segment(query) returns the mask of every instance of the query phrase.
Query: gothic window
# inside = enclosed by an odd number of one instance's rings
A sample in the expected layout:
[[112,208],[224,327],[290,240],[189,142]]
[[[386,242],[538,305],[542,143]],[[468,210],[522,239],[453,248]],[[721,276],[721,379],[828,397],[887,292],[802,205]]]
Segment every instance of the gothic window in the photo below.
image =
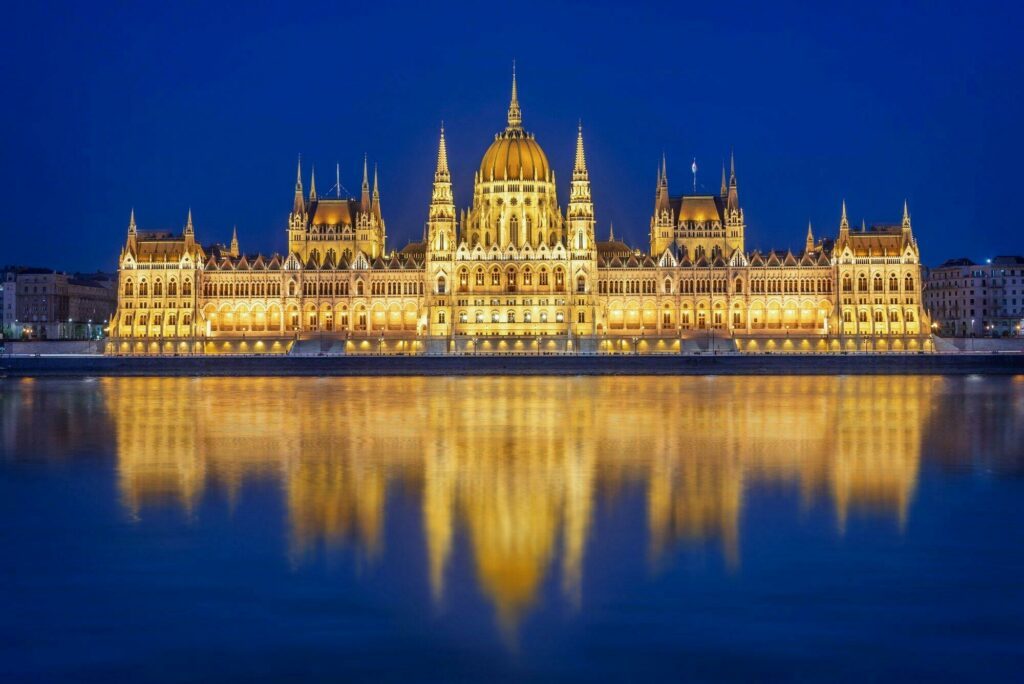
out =
[[439,311],[438,314],[438,323],[443,325],[446,321],[445,311]]
[[459,282],[460,288],[466,288],[468,285],[468,270],[464,268],[459,271]]
[[507,281],[509,289],[514,289],[516,285],[516,272],[513,268],[509,268],[507,272]]
[[[584,276],[580,275],[577,279],[577,293],[586,293],[586,281]],[[670,283],[670,281],[666,281],[666,283]]]
[[532,285],[532,272],[530,268],[526,267],[523,273],[523,279],[524,285]]
[[889,279],[889,291],[893,292],[898,291],[898,281],[895,273],[891,273]]
[[484,285],[484,272],[482,268],[478,268],[476,272],[476,285],[480,286]]
[[564,322],[564,313],[560,311],[559,311],[557,312],[556,313],[556,323],[560,323]]
[[859,313],[859,322],[862,323],[867,323],[867,312],[863,310],[862,309]]
[[541,268],[539,275],[539,283],[542,287],[548,285],[548,274],[545,268]]
[[852,281],[849,275],[847,274],[843,276],[843,283],[842,287],[844,292],[852,292]]
[[877,323],[882,323],[883,321],[883,315],[882,311],[878,310],[877,309],[874,313],[874,322]]
[[883,282],[882,278],[880,274],[875,274],[873,280],[873,290],[876,292],[881,292],[883,289]]
[[125,281],[124,290],[124,294],[130,296],[134,294],[134,288],[132,280],[130,278]]
[[145,280],[141,280],[139,284],[139,296],[148,296],[148,285]]
[[867,292],[868,288],[868,283],[866,274],[860,274],[858,278],[858,291],[863,292]]
[[850,311],[844,311],[843,316],[844,322],[849,323],[853,322],[852,321],[852,315]]
[[357,280],[356,292],[357,296],[360,296],[364,295],[364,285],[363,281],[359,280],[358,282]]
[[288,295],[293,298],[296,294],[296,284],[294,281],[290,281],[288,287]]
[[911,323],[915,321],[914,312],[911,308],[906,311],[906,315],[905,318],[906,322]]
[[191,324],[191,315],[187,313],[183,315],[182,322],[183,325],[187,326]]
[[483,323],[484,319],[483,313],[481,311],[477,311],[475,314],[475,323],[479,324]]
[[160,279],[157,279],[154,283],[153,292],[154,290],[154,296],[162,296],[162,283]]
[[182,284],[182,294],[185,296],[191,296],[192,292],[192,283],[190,279],[186,278]]
[[459,322],[462,324],[466,324],[468,321],[468,316],[466,312],[460,312],[459,317]]
[[561,268],[555,268],[555,289],[561,291],[564,287],[564,273]]
[[445,294],[445,288],[446,284],[444,276],[439,276],[437,280],[437,294]]
[[500,271],[496,268],[491,271],[491,280],[492,286],[496,286],[500,285]]
[[540,314],[540,322],[543,323],[547,323],[548,321],[548,315],[546,311],[542,311]]
[[508,323],[514,323],[516,322],[516,318],[515,313],[514,311],[508,311],[507,315],[507,319]]
[[672,283],[671,279],[667,278],[663,282],[664,290],[664,294],[670,294],[672,290]]
[[743,294],[743,282],[742,278],[736,277],[734,285],[734,290],[736,294]]
[[899,321],[899,316],[898,311],[894,310],[890,310],[890,322],[893,323],[898,323]]
[[524,322],[527,323],[531,323],[532,321],[532,312],[528,311],[527,310],[524,314]]
[[909,292],[914,290],[914,280],[912,275],[907,274],[905,278],[904,286],[904,290]]
[[499,321],[499,315],[497,311],[493,311],[491,315],[491,322],[494,323],[498,323]]

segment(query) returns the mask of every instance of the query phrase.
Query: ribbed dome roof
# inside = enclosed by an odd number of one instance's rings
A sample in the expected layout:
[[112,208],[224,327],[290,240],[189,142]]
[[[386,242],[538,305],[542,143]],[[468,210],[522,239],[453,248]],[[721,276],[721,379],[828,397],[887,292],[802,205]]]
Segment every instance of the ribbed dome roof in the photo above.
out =
[[540,146],[532,136],[519,129],[508,129],[498,135],[483,156],[480,167],[481,180],[486,181],[493,180],[546,179],[549,171],[548,159]]

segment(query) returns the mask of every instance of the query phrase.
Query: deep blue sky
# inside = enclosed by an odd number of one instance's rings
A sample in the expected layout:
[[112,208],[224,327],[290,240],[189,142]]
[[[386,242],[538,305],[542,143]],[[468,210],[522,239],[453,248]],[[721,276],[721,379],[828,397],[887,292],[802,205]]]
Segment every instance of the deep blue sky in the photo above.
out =
[[698,158],[700,185],[717,190],[721,160],[735,147],[750,247],[800,247],[809,218],[819,233],[835,234],[841,198],[846,197],[853,222],[896,221],[906,196],[926,262],[1024,252],[1016,214],[1024,152],[1020,128],[1024,119],[1024,12],[1014,3],[875,3],[747,6],[741,2],[669,3],[634,8],[631,3],[500,3],[485,10],[453,3],[359,4],[305,2],[226,9],[180,3],[18,3],[7,9],[0,35],[3,143],[1,177],[3,239],[0,263],[30,263],[68,269],[113,268],[133,205],[142,229],[180,228],[191,205],[201,241],[226,241],[237,223],[244,251],[283,250],[297,154],[317,166],[321,193],[331,185],[337,160],[347,189],[357,194],[363,152],[380,165],[383,208],[394,248],[419,235],[426,214],[439,120],[445,120],[459,206],[470,200],[472,174],[493,134],[504,126],[511,61],[517,59],[525,127],[536,134],[556,170],[564,205],[578,117],[583,119],[600,233],[605,236],[610,222],[635,245],[645,243],[658,159],[666,151],[673,195],[690,187],[690,158]]

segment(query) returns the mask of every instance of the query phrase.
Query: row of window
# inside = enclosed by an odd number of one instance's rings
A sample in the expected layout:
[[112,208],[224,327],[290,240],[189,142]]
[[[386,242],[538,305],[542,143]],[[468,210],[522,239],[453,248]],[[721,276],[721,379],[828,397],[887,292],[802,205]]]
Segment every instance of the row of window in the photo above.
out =
[[[164,292],[163,282],[159,277],[152,282],[152,292],[153,296],[163,296]],[[126,278],[124,285],[124,295],[129,296],[134,296],[136,288],[132,278]],[[172,278],[167,282],[167,296],[175,296],[178,294],[178,285],[176,279]],[[146,279],[141,279],[138,284],[138,296],[148,296],[150,288]],[[189,297],[192,293],[192,283],[190,279],[184,279],[181,285],[181,294]]]
[[[174,326],[178,325],[177,313],[168,313],[166,319],[166,326]],[[162,313],[156,313],[152,315],[152,325],[156,326],[160,326],[164,324],[164,319]],[[149,326],[150,319],[148,314],[143,313],[138,316],[138,326]],[[123,325],[127,327],[133,326],[135,318],[133,314],[128,314],[124,316]],[[187,326],[191,324],[191,313],[182,314],[181,325]]]
[[[867,275],[862,273],[857,277],[857,292],[868,292],[868,280]],[[871,291],[878,292],[884,291],[883,284],[883,277],[879,274],[875,274],[872,281]],[[842,287],[844,292],[853,292],[853,281],[849,274],[843,275]],[[895,274],[890,274],[888,286],[889,291],[899,291],[899,280]],[[904,291],[914,291],[914,280],[912,275],[907,274],[904,279]]]

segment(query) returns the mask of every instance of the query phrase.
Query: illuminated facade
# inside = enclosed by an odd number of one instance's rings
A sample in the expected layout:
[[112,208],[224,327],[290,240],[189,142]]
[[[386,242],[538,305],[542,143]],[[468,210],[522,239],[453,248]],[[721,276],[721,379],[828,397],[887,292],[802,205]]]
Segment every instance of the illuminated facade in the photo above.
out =
[[919,254],[906,205],[901,223],[850,230],[844,202],[837,239],[816,240],[809,227],[802,252],[745,252],[745,221],[733,162],[718,194],[670,196],[665,160],[659,169],[648,249],[634,249],[613,237],[599,241],[581,126],[578,132],[566,210],[559,204],[554,172],[536,138],[524,129],[514,76],[506,128],[495,136],[475,174],[472,207],[456,212],[443,128],[424,238],[399,251],[388,251],[376,171],[371,192],[365,160],[361,199],[318,196],[314,177],[304,192],[300,164],[288,226],[287,255],[242,255],[235,235],[229,246],[200,247],[190,217],[182,235],[138,232],[133,213],[120,262],[119,307],[111,325],[110,353],[251,352],[338,353],[379,352],[407,353],[488,352],[678,353],[710,349],[751,351],[930,350],[929,326],[921,306]]

